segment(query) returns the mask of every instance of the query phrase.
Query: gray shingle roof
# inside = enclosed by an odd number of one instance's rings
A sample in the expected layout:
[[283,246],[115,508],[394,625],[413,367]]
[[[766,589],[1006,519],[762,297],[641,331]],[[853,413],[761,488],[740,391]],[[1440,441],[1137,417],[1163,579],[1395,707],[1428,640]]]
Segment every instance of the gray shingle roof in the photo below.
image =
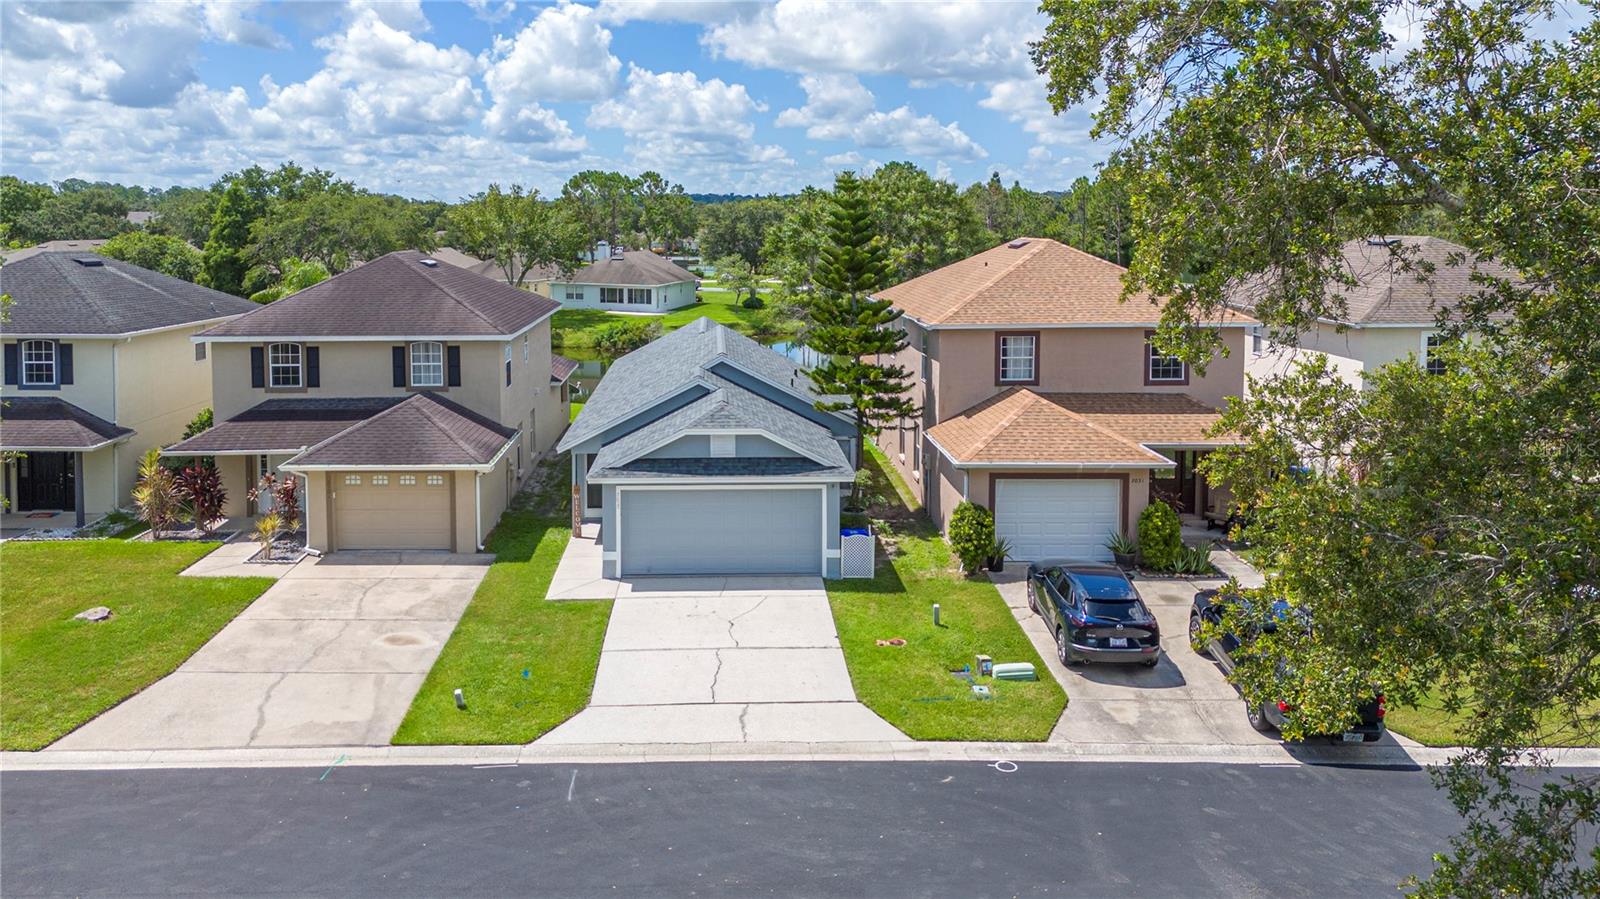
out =
[[8,451],[31,450],[84,450],[101,446],[134,435],[134,431],[114,424],[56,397],[33,397],[20,396],[7,398],[0,410],[0,448]]
[[430,391],[409,396],[389,408],[335,434],[294,457],[285,465],[325,467],[358,466],[427,467],[485,465],[495,458],[517,432]]
[[[1428,326],[1434,324],[1440,311],[1454,308],[1462,298],[1476,295],[1489,289],[1473,281],[1473,272],[1518,283],[1522,281],[1514,269],[1493,260],[1474,261],[1466,247],[1437,237],[1397,235],[1380,238],[1347,241],[1341,248],[1342,271],[1357,280],[1357,286],[1329,283],[1329,300],[1342,301],[1348,311],[1338,320],[1356,325],[1385,324]],[[1229,303],[1250,312],[1271,284],[1271,275],[1261,275],[1230,290]],[[1413,269],[1404,268],[1390,247],[1397,244]],[[1418,280],[1430,264],[1434,270],[1423,280]],[[1458,264],[1452,264],[1457,255],[1465,258]]]
[[209,337],[437,337],[506,336],[518,333],[561,307],[553,300],[444,263],[424,264],[428,256],[408,249],[380,257],[203,333]]
[[548,276],[559,283],[617,286],[658,286],[677,283],[696,281],[695,275],[684,268],[651,252],[643,251],[630,251],[606,259],[602,259],[581,268],[565,279],[554,273]]
[[0,266],[0,292],[12,295],[13,303],[5,330],[7,336],[118,335],[184,325],[244,314],[262,308],[250,301],[90,252],[43,252]]
[[788,358],[725,326],[702,317],[617,360],[609,369],[558,446],[562,452],[603,432],[626,419],[705,379],[709,370],[725,361],[808,401],[817,399],[808,376]]
[[276,398],[267,400],[238,414],[200,434],[167,448],[167,455],[202,455],[214,453],[257,453],[298,451],[316,444],[401,402],[404,396],[359,398]]
[[654,479],[679,477],[687,479],[740,477],[761,478],[805,477],[810,478],[836,477],[845,481],[853,477],[853,471],[847,467],[821,465],[809,459],[792,457],[741,457],[737,458],[691,458],[639,459],[618,468],[593,468],[588,477],[594,481],[646,478]]

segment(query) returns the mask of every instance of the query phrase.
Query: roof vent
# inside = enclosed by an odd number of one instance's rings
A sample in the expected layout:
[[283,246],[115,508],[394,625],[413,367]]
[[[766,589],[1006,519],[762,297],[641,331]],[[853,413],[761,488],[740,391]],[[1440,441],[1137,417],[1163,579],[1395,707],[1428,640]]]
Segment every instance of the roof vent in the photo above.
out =
[[423,258],[419,261],[421,265],[432,268],[436,267],[440,264],[436,259],[430,258]]
[[1011,249],[1019,249],[1028,245],[1030,241],[1027,239],[1018,239],[1010,242],[1005,246]]
[[73,261],[81,266],[88,267],[100,267],[104,265],[104,258],[90,256],[88,257],[75,257]]
[[1398,239],[1383,237],[1374,237],[1367,240],[1368,245],[1373,246],[1377,246],[1388,247],[1396,245],[1400,243]]

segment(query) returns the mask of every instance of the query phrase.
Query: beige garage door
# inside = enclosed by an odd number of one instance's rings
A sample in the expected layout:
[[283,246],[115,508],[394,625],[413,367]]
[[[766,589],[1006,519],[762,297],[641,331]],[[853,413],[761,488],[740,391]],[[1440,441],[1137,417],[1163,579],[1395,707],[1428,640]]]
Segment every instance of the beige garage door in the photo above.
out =
[[450,473],[361,472],[329,475],[332,481],[336,544],[338,549],[452,549],[452,538]]

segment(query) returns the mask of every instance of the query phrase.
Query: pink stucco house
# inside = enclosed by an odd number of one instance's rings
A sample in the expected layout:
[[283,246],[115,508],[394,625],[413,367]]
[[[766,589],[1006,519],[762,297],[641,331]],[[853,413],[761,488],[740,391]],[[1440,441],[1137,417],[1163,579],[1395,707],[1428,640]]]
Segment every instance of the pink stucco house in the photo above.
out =
[[995,514],[997,533],[1011,542],[1013,559],[1071,558],[1110,559],[1105,542],[1112,531],[1134,534],[1138,515],[1154,497],[1165,498],[1182,512],[1217,515],[1227,503],[1224,492],[1210,489],[1194,468],[1200,457],[1229,440],[1209,435],[1226,397],[1243,393],[1246,337],[1254,319],[1231,312],[1218,324],[1225,349],[1200,374],[1177,359],[1160,355],[1150,342],[1162,305],[1144,296],[1122,301],[1122,267],[1049,239],[1021,238],[876,293],[902,311],[910,346],[897,359],[913,373],[921,417],[878,435],[878,445],[917,492],[933,520],[946,530],[952,509],[965,498],[986,507]]

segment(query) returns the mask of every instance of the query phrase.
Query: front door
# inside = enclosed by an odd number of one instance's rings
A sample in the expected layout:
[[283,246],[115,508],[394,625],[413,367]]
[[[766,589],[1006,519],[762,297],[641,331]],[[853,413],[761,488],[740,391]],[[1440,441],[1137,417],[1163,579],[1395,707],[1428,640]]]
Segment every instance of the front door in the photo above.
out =
[[36,452],[22,455],[18,461],[18,511],[49,510],[71,511],[75,509],[75,477],[71,454],[59,452]]
[[[584,495],[584,516],[588,518],[598,517],[602,514],[603,496],[603,486],[599,484],[593,484],[586,481]],[[592,468],[596,458],[596,454],[586,454],[585,461],[585,474]]]

